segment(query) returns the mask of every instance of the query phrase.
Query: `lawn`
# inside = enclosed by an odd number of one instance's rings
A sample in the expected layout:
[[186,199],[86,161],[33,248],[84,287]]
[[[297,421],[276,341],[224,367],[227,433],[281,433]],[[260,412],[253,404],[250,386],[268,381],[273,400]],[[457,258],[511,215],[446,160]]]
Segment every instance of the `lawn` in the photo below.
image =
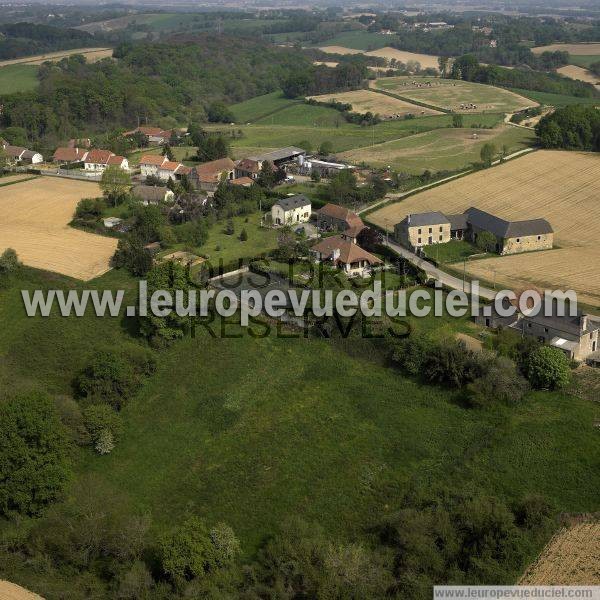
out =
[[540,104],[552,106],[566,106],[578,104],[587,104],[600,105],[600,98],[588,98],[534,91],[519,89],[513,89],[512,91],[527,97],[539,103]]
[[[183,162],[186,164],[197,164],[191,159],[196,153],[198,147],[192,146],[177,146],[170,148],[173,152],[175,160]],[[128,161],[131,166],[137,166],[142,156],[147,155],[162,155],[162,147],[155,146],[131,152],[128,156]]]
[[458,240],[452,240],[443,244],[435,244],[424,246],[424,253],[430,258],[441,264],[458,262],[472,255],[480,253],[480,250],[470,243],[466,241]]
[[[210,262],[216,267],[221,260],[226,264],[241,258],[252,258],[277,247],[277,230],[259,226],[261,214],[259,212],[246,216],[233,217],[235,234],[231,235],[225,233],[226,222],[222,221],[218,222],[211,227],[208,240],[203,246],[198,249],[199,253],[208,257]],[[244,228],[249,236],[245,242],[239,239],[240,233]]]
[[34,65],[19,64],[5,66],[0,68],[0,94],[6,94],[29,91],[37,87],[39,82],[37,76],[39,67]]

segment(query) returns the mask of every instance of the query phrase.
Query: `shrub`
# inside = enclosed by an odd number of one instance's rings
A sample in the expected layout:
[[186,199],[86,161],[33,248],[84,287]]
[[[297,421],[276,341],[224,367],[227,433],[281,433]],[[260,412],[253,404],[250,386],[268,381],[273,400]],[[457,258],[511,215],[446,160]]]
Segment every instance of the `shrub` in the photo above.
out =
[[42,393],[18,396],[0,404],[0,499],[0,514],[6,516],[18,514],[37,515],[49,504],[61,498],[65,486],[70,476],[68,461],[68,435],[59,418],[51,399]]
[[[99,453],[104,454],[99,448],[105,448],[109,440],[112,449],[116,441],[120,438],[122,431],[121,417],[108,404],[100,404],[86,407],[83,412],[83,417],[85,426],[90,436],[91,443]],[[107,439],[107,433],[110,434],[110,440]]]
[[95,354],[91,361],[79,375],[74,383],[79,396],[85,397],[94,402],[106,402],[118,411],[133,394],[139,383],[139,379],[132,365],[121,355],[108,351],[100,351]]
[[527,376],[533,388],[540,389],[548,389],[552,390],[561,388],[567,385],[570,380],[570,362],[566,355],[558,349],[547,346],[540,346],[529,355],[527,363]]
[[513,404],[520,401],[529,388],[528,383],[521,375],[513,361],[504,357],[498,357],[492,360],[486,372],[469,385],[467,395],[469,403],[473,406],[482,407],[497,401],[506,404]]
[[248,240],[248,236],[247,232],[245,228],[243,228],[240,234],[240,241],[246,241]]

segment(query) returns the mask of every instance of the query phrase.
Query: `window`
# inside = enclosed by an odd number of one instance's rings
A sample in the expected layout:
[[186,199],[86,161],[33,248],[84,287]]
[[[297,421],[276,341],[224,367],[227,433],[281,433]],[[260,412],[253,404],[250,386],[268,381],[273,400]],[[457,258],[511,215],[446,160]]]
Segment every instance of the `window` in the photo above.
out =
[[549,331],[549,330],[546,326],[544,329],[545,333],[548,333]]
[[429,231],[430,235],[432,233],[432,229],[430,226]]
[[531,328],[532,326],[532,324],[530,323],[528,323],[528,328]]
[[542,239],[541,235],[538,235],[537,238],[538,242],[539,241]]
[[419,236],[418,240],[418,244],[421,244],[421,239]]
[[418,234],[420,235],[422,232],[421,228],[418,229]]
[[516,242],[519,243],[520,242],[520,238],[516,238]]
[[440,226],[439,231],[442,232],[443,232],[443,228],[444,227]]
[[439,237],[439,238],[440,243],[443,239],[443,237],[441,234]]

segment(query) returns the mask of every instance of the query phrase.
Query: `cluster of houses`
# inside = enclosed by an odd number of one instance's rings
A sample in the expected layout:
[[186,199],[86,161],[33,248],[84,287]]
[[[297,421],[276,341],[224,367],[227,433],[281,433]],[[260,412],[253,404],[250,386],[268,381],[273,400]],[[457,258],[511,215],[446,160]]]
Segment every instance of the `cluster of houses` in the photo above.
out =
[[28,149],[24,147],[12,145],[2,138],[0,138],[0,144],[9,165],[29,164],[33,165],[38,164],[43,162],[43,156],[39,153]]
[[401,244],[413,250],[418,250],[427,245],[442,244],[454,240],[466,240],[476,243],[479,235],[483,232],[487,232],[495,237],[494,249],[497,254],[504,255],[537,250],[547,250],[553,247],[553,230],[548,221],[542,218],[518,221],[508,221],[472,206],[463,213],[450,215],[446,215],[438,211],[409,214],[399,223],[395,225],[394,232],[395,239]]
[[311,201],[302,194],[281,199],[274,203],[271,210],[271,222],[276,226],[288,225],[292,226],[310,222],[311,218],[316,218],[316,226],[325,236],[310,248],[311,258],[316,262],[327,264],[339,269],[350,277],[365,277],[371,274],[374,268],[382,264],[381,260],[376,256],[365,250],[360,246],[361,236],[368,229],[358,215],[346,208],[335,204],[328,203],[313,213]]

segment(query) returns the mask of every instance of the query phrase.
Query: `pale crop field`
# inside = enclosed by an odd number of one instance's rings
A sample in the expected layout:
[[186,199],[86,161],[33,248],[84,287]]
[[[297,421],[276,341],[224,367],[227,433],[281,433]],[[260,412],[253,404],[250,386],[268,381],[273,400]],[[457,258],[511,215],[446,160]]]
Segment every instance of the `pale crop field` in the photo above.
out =
[[40,177],[29,181],[0,187],[0,253],[7,248],[13,248],[22,262],[29,266],[59,273],[86,281],[105,273],[110,267],[110,260],[117,246],[116,239],[85,232],[69,227],[68,223],[72,220],[77,202],[83,198],[101,196],[99,186],[95,183],[55,178]]
[[600,221],[600,156],[591,153],[554,151],[539,151],[518,158],[501,165],[477,172],[417,194],[397,203],[391,204],[368,216],[368,220],[390,230],[408,214],[437,210],[450,214],[462,212],[473,205],[508,220],[547,218],[554,230],[555,249],[546,251],[534,252],[470,261],[467,265],[467,272],[472,276],[488,282],[495,278],[499,284],[515,289],[535,285],[545,288],[572,289],[578,292],[580,300],[593,306],[600,306],[600,246],[598,234]]
[[590,71],[581,67],[573,65],[567,65],[558,69],[557,68],[557,73],[569,78],[582,81],[596,85],[600,82],[600,77],[596,75]]
[[577,524],[564,528],[551,539],[536,562],[530,567],[519,583],[521,585],[600,585],[600,523],[587,522]]
[[422,68],[433,68],[438,69],[438,56],[423,54],[399,50],[390,47],[386,47],[376,50],[365,52],[358,50],[341,46],[324,46],[319,48],[322,51],[327,53],[344,55],[349,54],[364,54],[368,56],[374,56],[387,59],[389,64],[394,59],[405,64],[411,61],[418,62]]
[[424,103],[447,110],[463,113],[498,112],[511,112],[538,105],[534,101],[507,90],[493,86],[457,80],[426,77],[419,77],[406,76],[402,77],[382,78],[372,83],[374,88],[396,94],[406,98]]
[[72,55],[81,54],[86,57],[87,62],[96,62],[108,57],[112,57],[113,52],[113,48],[80,48],[70,50],[60,51],[8,60],[0,61],[0,68],[8,65],[21,64],[40,65],[47,61],[55,62]]
[[600,43],[586,43],[564,44],[557,43],[545,46],[535,47],[531,49],[534,54],[540,54],[546,51],[554,52],[555,51],[566,51],[573,55],[595,56],[596,55],[600,56]]
[[421,107],[414,104],[375,92],[368,90],[358,90],[346,92],[327,94],[309,97],[320,102],[326,102],[333,101],[352,104],[352,112],[364,113],[369,112],[385,117],[390,117],[394,115],[403,116],[407,114],[412,114],[416,116],[424,115],[441,114],[439,111]]

